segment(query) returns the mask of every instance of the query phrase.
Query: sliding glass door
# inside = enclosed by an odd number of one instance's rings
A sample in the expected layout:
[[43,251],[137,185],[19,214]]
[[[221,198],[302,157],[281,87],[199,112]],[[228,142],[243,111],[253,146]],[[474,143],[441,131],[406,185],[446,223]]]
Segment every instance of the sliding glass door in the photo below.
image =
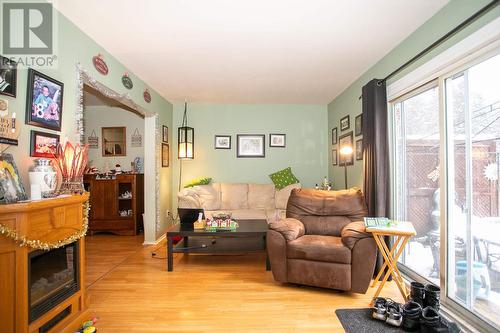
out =
[[439,127],[439,101],[437,81],[426,85],[402,97],[393,103],[393,111],[395,142],[395,183],[396,187],[395,196],[397,198],[395,207],[396,219],[410,221],[414,224],[418,237],[413,237],[402,254],[400,262],[420,276],[435,283],[439,283],[439,243],[440,239],[439,224],[439,187],[438,174],[440,146]]
[[456,73],[444,79],[446,98],[445,108],[447,124],[447,185],[447,272],[446,287],[447,296],[462,307],[500,327],[500,233],[499,163],[500,159],[500,54]]
[[393,218],[412,221],[418,233],[405,248],[399,263],[401,270],[411,278],[425,283],[430,281],[442,288],[442,301],[472,322],[489,330],[500,329],[500,230],[500,51],[466,64],[447,74],[430,78],[432,81],[390,102],[392,117]]

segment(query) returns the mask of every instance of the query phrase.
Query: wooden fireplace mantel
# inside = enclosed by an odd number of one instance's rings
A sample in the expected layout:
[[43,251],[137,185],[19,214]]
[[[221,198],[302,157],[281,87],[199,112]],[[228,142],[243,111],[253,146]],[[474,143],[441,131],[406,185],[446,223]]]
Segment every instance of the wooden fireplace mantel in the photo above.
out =
[[[26,246],[22,247],[18,243],[4,235],[0,235],[0,326],[2,332],[15,333],[34,333],[64,310],[70,307],[70,313],[49,330],[50,333],[61,332],[75,332],[80,326],[82,321],[89,319],[87,298],[85,290],[85,255],[84,238],[78,239],[79,275],[79,291],[63,301],[42,316],[29,324],[28,313],[29,308],[28,299],[28,254],[35,250]],[[0,205],[0,223],[7,226],[26,238],[51,243],[68,238],[83,228],[83,205],[88,199],[88,193],[84,194],[29,202],[4,205]]]

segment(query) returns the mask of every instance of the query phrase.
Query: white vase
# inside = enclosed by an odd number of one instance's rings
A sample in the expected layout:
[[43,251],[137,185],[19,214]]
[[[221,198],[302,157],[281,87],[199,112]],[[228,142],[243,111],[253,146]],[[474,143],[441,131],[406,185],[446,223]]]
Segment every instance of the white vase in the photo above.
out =
[[42,158],[35,160],[35,164],[29,172],[29,179],[31,185],[36,184],[40,186],[42,197],[46,198],[54,196],[56,188],[57,182],[57,174],[55,170],[51,164],[51,160]]

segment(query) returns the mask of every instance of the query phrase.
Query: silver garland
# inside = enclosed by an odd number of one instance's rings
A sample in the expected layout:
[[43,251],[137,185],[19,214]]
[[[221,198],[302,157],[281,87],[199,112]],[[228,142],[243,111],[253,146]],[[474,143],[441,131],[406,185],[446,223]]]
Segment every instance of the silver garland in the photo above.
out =
[[156,155],[155,178],[156,200],[156,223],[155,238],[160,229],[161,225],[160,194],[160,179],[161,159],[161,151],[162,133],[160,130],[159,120],[159,116],[157,113],[155,116],[155,139]]
[[76,94],[77,108],[76,108],[77,142],[84,143],[85,139],[84,136],[83,91],[85,84],[93,88],[108,98],[115,100],[136,111],[140,116],[145,117],[148,113],[148,111],[133,101],[128,93],[121,94],[107,87],[92,76],[87,70],[82,67],[80,63],[76,64],[77,89]]
[[[118,93],[101,83],[90,74],[87,70],[82,67],[80,63],[76,63],[77,88],[76,95],[76,113],[75,117],[76,121],[76,141],[85,144],[85,134],[84,113],[83,98],[84,84],[88,85],[107,97],[115,100],[136,111],[140,116],[145,117],[152,114],[133,101],[128,93],[122,94]],[[158,113],[154,113],[155,121],[155,152],[156,150],[155,176],[156,202],[156,217],[155,230],[159,231],[161,224],[160,199],[160,173],[159,171],[161,167],[161,133],[159,123],[159,117]]]

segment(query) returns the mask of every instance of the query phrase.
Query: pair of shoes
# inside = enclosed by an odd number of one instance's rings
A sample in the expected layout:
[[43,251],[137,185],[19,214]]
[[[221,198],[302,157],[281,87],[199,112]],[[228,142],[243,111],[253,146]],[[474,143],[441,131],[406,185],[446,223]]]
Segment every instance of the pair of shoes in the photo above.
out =
[[374,302],[373,310],[372,315],[373,318],[378,320],[385,321],[387,324],[398,327],[401,326],[402,320],[403,320],[402,315],[402,307],[400,303],[395,302],[392,300],[381,297],[377,297]]
[[420,328],[420,319],[422,312],[422,308],[420,304],[414,301],[409,300],[403,307],[403,315],[402,328],[406,331],[415,331]]
[[435,308],[438,312],[440,308],[440,288],[437,286],[432,284],[428,284],[424,286],[422,283],[416,282],[412,282],[410,289],[410,299],[415,302],[419,304],[423,308],[430,306]]

